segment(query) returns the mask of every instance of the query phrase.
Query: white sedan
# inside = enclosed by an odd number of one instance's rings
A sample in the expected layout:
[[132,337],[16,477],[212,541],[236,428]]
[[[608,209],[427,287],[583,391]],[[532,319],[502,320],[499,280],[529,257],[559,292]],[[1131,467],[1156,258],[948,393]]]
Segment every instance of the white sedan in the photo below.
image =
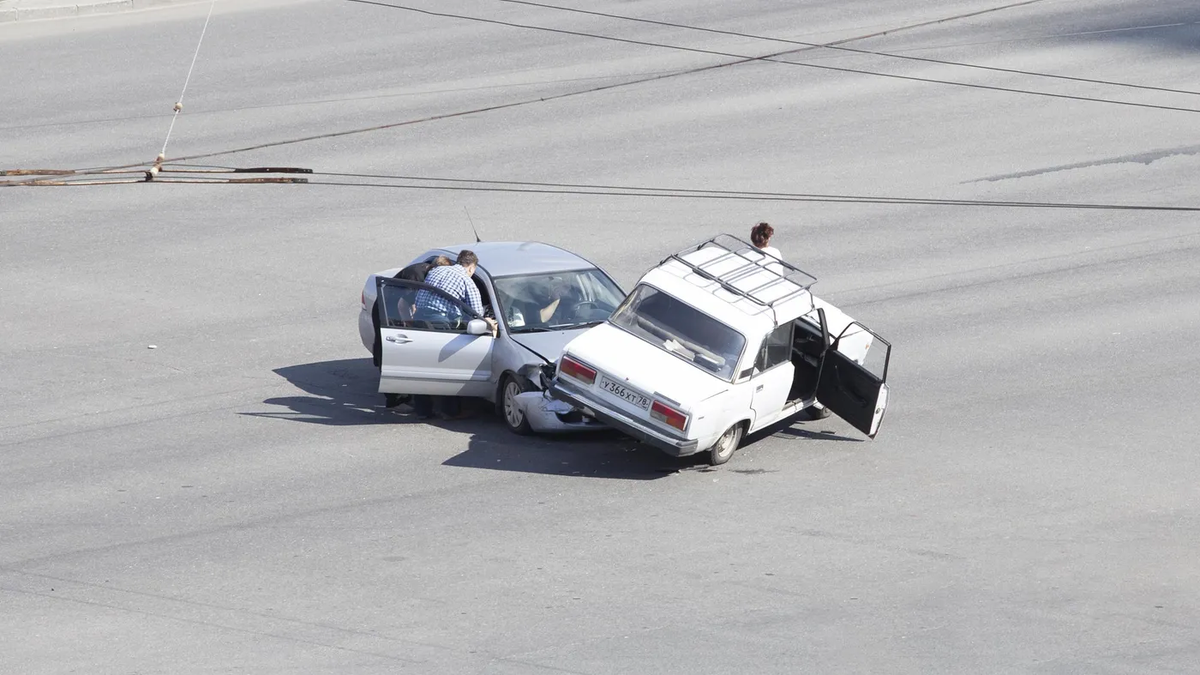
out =
[[542,389],[542,369],[553,367],[565,344],[608,318],[626,295],[608,274],[592,263],[571,252],[539,242],[482,242],[434,249],[417,256],[410,264],[432,261],[440,255],[455,260],[460,250],[469,249],[480,259],[474,278],[485,307],[484,315],[498,320],[498,335],[493,337],[484,320],[461,302],[445,298],[460,310],[443,322],[414,320],[413,310],[420,290],[442,295],[441,291],[410,281],[395,278],[402,267],[369,274],[362,290],[358,327],[363,346],[372,352],[380,369],[380,393],[475,397],[495,403],[507,428],[517,433],[596,430],[604,427],[565,404],[549,398]]
[[[645,275],[610,318],[571,341],[562,351],[556,373],[547,383],[551,395],[584,413],[677,457],[706,452],[712,465],[728,461],[745,435],[790,418],[819,403],[873,439],[882,421],[889,397],[886,382],[890,344],[830,304],[813,296],[808,289],[817,279],[731,235],[723,235],[668,257]],[[873,346],[879,347],[880,364],[871,369],[864,365]]]

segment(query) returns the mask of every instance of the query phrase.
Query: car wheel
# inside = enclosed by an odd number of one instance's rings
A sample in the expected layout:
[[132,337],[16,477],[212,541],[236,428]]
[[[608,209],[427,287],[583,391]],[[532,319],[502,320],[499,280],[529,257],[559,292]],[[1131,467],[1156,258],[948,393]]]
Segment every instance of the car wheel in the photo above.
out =
[[743,424],[739,422],[728,429],[709,450],[709,463],[714,466],[726,463],[733,455],[740,444],[744,432],[744,428]]
[[517,395],[530,391],[534,391],[533,387],[522,379],[506,374],[501,386],[500,414],[506,426],[513,432],[520,435],[527,435],[531,433],[532,429],[527,419],[516,400]]

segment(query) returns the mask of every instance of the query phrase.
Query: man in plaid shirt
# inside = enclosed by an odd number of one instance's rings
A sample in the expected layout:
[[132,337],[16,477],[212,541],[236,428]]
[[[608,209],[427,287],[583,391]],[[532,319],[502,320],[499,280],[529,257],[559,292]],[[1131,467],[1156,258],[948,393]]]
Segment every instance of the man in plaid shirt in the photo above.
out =
[[[455,265],[436,267],[428,271],[424,284],[442,291],[451,298],[461,301],[479,316],[483,317],[484,307],[477,287],[472,279],[478,263],[477,257],[472,251],[464,250],[459,253]],[[459,307],[445,296],[425,290],[419,290],[415,299],[418,314],[421,318],[439,315],[454,319],[461,318],[463,313]],[[494,334],[497,325],[494,319],[484,317]]]
[[[489,324],[493,337],[497,335],[497,321],[488,317],[483,317],[484,309],[478,289],[472,279],[478,263],[477,255],[468,250],[461,250],[454,265],[436,267],[428,271],[424,283],[445,293],[444,295],[423,289],[418,292],[415,298],[416,311],[413,318],[420,320],[445,320],[465,318],[460,307],[448,298],[460,301]],[[453,397],[438,397],[441,401],[440,415],[446,419],[462,419],[470,414],[462,414],[458,398]],[[422,418],[430,418],[434,413],[434,397],[418,395],[413,398],[415,412]]]

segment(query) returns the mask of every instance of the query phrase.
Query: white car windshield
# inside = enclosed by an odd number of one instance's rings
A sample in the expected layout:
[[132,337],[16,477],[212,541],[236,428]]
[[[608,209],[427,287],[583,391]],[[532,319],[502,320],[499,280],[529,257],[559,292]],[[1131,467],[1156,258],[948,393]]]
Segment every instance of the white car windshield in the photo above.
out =
[[546,274],[514,276],[494,278],[493,283],[500,309],[511,334],[566,330],[593,326],[606,320],[622,300],[623,295],[618,287],[599,269],[589,269]]
[[731,381],[736,365],[745,345],[745,337],[737,331],[671,296],[647,285],[640,285],[611,317],[610,322],[726,381]]

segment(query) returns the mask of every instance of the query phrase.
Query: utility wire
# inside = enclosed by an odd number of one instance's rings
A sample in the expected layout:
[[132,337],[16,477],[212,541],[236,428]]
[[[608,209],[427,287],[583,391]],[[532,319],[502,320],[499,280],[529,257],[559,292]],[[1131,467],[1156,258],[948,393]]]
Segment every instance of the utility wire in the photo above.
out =
[[[393,93],[304,100],[300,101],[193,110],[190,115],[209,115],[257,110],[301,107],[385,99],[428,96],[438,94],[498,90],[542,86],[553,84],[615,79],[677,72],[673,71],[655,71],[653,72],[623,73],[585,77],[526,81],[507,84],[484,85],[473,87],[403,91]],[[172,116],[173,112],[105,118],[96,118],[54,122],[22,124],[0,126],[0,132],[7,131],[66,126],[75,126],[144,120]]]
[[396,189],[548,194],[655,198],[790,202],[802,202],[985,207],[1176,212],[1200,212],[1200,206],[1167,206],[1132,204],[1108,204],[945,199],[833,194],[704,190],[554,183],[378,176],[367,174],[353,174],[314,172],[313,176],[356,177],[390,180],[409,180],[449,182],[454,184],[446,185],[425,185],[410,183],[381,183],[309,180],[307,184],[333,186]]
[[[867,195],[723,190],[503,180],[452,178],[316,171],[284,167],[244,168],[174,163],[165,164],[161,177],[152,181],[132,178],[106,179],[67,176],[29,181],[3,181],[0,186],[70,186],[126,184],[146,182],[184,184],[306,184],[323,186],[448,191],[456,191],[650,198],[787,202],[802,202],[1008,208],[1174,212],[1200,212],[1200,206],[1010,201]],[[221,178],[211,174],[248,173],[302,173],[320,177],[391,181],[386,183],[282,177]],[[419,184],[412,181],[443,184]],[[169,174],[183,174],[178,178]]]
[[905,51],[926,51],[936,49],[959,49],[959,48],[1033,41],[1044,41],[1068,38],[1085,37],[1171,28],[1200,25],[1199,22],[1180,22],[1161,24],[1149,24],[1085,31],[1077,31],[1062,33],[1050,33],[1020,37],[1013,37],[971,42],[962,42],[937,44],[910,48]]
[[[603,190],[658,193],[676,193],[684,195],[712,195],[797,198],[830,199],[868,199],[903,203],[910,201],[930,202],[931,198],[914,198],[844,195],[809,193],[732,190],[631,186],[623,185],[520,181],[507,180],[450,178],[421,176],[391,175],[333,172],[321,172],[313,171],[311,175],[344,178],[355,178],[400,181],[417,181],[458,184],[472,184],[592,190]],[[957,203],[968,204],[973,203],[977,200],[963,200],[935,199],[940,203],[953,204]]]
[[1005,73],[1126,88],[1190,95],[1200,95],[1200,91],[1187,90],[1055,74],[974,64],[832,45],[821,44],[689,25],[560,6],[526,0],[494,0],[500,2],[615,19],[694,31],[760,40],[888,58]]
[[[733,61],[658,74],[618,83],[610,84],[549,96],[534,98],[503,105],[491,106],[417,119],[391,124],[368,127],[280,141],[268,144],[176,158],[177,162],[236,154],[266,147],[276,147],[341,136],[365,133],[425,122],[535,104],[569,97],[582,95],[734,66],[762,59],[809,51],[814,48],[802,47],[772,53],[759,57],[740,57]],[[930,26],[1039,3],[1044,0],[1021,0],[988,8],[919,22],[850,37],[828,43],[822,46],[838,45]],[[147,167],[147,162],[124,165],[78,169],[76,173],[82,174],[108,170]]]
[[518,23],[467,15],[439,12],[401,5],[387,3],[376,0],[346,0],[350,2],[372,5],[444,18],[452,18],[503,26],[618,42],[622,43],[743,59],[768,62],[829,71],[851,73],[902,80],[1045,97],[1179,112],[1200,113],[1200,109],[1119,100],[1030,90],[886,73],[836,66],[790,61],[772,57],[752,57],[734,53],[616,37],[549,27]]
[[212,0],[200,37],[179,98],[174,107],[174,112],[159,158],[160,162],[165,159],[167,148],[173,128],[183,105],[184,96],[194,69],[216,2],[216,0]]

